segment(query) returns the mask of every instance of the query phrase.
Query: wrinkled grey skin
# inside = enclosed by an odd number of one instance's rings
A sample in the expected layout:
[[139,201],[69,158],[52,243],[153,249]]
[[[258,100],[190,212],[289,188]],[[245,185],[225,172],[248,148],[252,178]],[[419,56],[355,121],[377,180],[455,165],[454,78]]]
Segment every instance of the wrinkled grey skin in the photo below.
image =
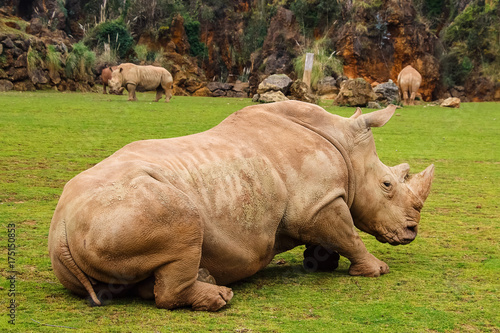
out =
[[189,305],[196,310],[217,311],[233,297],[232,289],[222,286],[252,275],[267,265],[276,254],[304,244],[337,252],[351,261],[349,274],[375,277],[390,271],[386,264],[369,253],[359,236],[356,227],[391,245],[408,244],[416,237],[422,206],[429,193],[434,169],[433,165],[411,177],[407,163],[388,168],[377,157],[371,127],[383,126],[394,114],[395,106],[363,115],[359,109],[350,119],[332,115],[316,105],[295,101],[287,101],[272,104],[251,106],[234,113],[217,126],[205,132],[179,138],[140,141],[129,144],[98,164],[78,175],[66,184],[53,217],[49,234],[49,251],[54,272],[64,286],[76,294],[90,296],[96,304],[102,304],[102,299],[126,289],[134,289],[144,298],[154,298],[158,307],[170,309]]

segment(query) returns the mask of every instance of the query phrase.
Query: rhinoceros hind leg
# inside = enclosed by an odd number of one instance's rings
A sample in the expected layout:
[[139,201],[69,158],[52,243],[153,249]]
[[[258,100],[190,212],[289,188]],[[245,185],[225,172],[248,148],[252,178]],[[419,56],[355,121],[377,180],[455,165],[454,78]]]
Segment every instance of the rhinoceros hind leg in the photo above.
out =
[[[144,299],[155,299],[154,290],[155,281],[153,276],[149,278],[142,281],[136,285],[135,290],[136,295]],[[197,280],[203,282],[211,284],[216,285],[216,281],[214,277],[210,274],[208,270],[204,268],[199,268]]]
[[410,99],[410,105],[415,105],[416,92],[411,92]]
[[337,252],[325,249],[325,248],[319,245],[309,245],[304,252],[304,256],[303,265],[305,270],[311,272],[320,271],[327,272],[331,272],[335,270],[338,266],[340,256]]
[[156,98],[155,98],[154,102],[158,102],[161,98],[163,94],[163,88],[160,86],[161,87],[157,88]]
[[197,280],[199,275],[195,273],[192,278],[189,278],[192,267],[186,266],[187,261],[180,260],[165,265],[155,272],[155,283],[154,290],[156,305],[160,308],[172,309],[187,306],[191,306],[193,310],[206,311],[217,311],[228,303],[234,295],[230,288],[215,285]]
[[410,105],[408,104],[409,102],[409,98],[408,93],[409,92],[405,91],[403,93],[403,101],[404,99],[403,105]]

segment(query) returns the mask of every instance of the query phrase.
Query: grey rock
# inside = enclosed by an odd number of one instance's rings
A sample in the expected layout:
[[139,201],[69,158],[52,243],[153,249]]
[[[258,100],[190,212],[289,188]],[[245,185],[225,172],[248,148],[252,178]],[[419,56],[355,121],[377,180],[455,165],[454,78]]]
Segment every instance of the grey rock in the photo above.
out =
[[290,100],[280,91],[269,91],[259,95],[259,102],[265,103],[269,103]]
[[399,95],[399,91],[397,85],[391,80],[388,81],[388,82],[377,85],[373,90],[377,97],[376,101],[383,104],[394,104],[398,101]]
[[273,74],[262,81],[259,85],[257,91],[258,94],[263,94],[267,92],[275,91],[279,91],[285,95],[288,93],[289,88],[293,82],[287,75],[283,74]]
[[13,85],[11,81],[7,80],[0,80],[0,92],[2,92],[9,91],[13,89]]
[[335,104],[339,105],[354,106],[366,106],[370,101],[374,101],[377,99],[377,95],[373,91],[372,87],[365,80],[361,78],[355,79],[349,79],[342,82],[339,94],[335,100]]

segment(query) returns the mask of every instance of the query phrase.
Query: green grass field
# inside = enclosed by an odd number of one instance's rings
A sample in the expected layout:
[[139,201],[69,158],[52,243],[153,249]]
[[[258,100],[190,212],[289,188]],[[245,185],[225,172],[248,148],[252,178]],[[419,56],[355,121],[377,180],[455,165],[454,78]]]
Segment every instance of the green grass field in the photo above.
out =
[[[143,139],[176,137],[212,128],[230,114],[253,102],[248,99],[174,97],[171,103],[150,103],[153,94],[138,93],[139,103],[126,102],[126,97],[94,94],[44,92],[26,93],[0,93],[0,246],[1,252],[0,331],[34,332],[55,331],[114,332],[379,332],[499,332],[500,322],[500,228],[500,103],[466,103],[459,109],[417,106],[401,108],[385,127],[373,129],[380,159],[389,166],[408,161],[415,173],[433,162],[436,166],[433,188],[424,208],[417,239],[409,245],[395,247],[379,243],[370,235],[361,234],[370,252],[390,265],[391,273],[378,278],[351,277],[347,273],[349,262],[341,257],[339,269],[332,273],[306,273],[301,266],[303,248],[297,248],[279,256],[265,269],[254,276],[232,285],[235,295],[229,306],[217,313],[196,312],[186,309],[171,311],[156,309],[154,302],[133,298],[118,299],[103,307],[89,307],[86,300],[71,295],[53,275],[47,251],[47,238],[51,218],[64,184],[78,173],[92,166],[129,142]],[[15,325],[10,324],[11,280],[11,269],[15,269]],[[355,109],[331,107],[324,103],[327,111],[349,117]],[[8,253],[9,244],[15,244],[15,253]]]

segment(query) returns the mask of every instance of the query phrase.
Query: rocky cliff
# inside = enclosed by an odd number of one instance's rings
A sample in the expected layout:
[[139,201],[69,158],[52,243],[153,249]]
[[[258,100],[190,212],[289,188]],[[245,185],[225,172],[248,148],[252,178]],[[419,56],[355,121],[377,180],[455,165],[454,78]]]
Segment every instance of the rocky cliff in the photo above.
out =
[[[411,63],[422,75],[424,81],[419,92],[425,101],[455,95],[467,99],[491,100],[500,97],[500,83],[496,68],[500,68],[499,42],[489,37],[500,33],[500,24],[494,22],[494,16],[500,12],[499,0],[428,0],[424,1],[406,0],[329,1],[325,0],[265,1],[257,0],[177,1],[158,0],[153,3],[143,0],[133,0],[125,2],[98,0],[5,0],[0,2],[1,13],[22,18],[27,24],[26,32],[49,43],[65,40],[69,44],[81,39],[96,22],[121,18],[128,26],[136,43],[156,52],[163,52],[176,83],[176,94],[210,95],[205,83],[212,81],[233,83],[239,80],[249,81],[251,91],[256,91],[258,85],[267,75],[285,73],[294,79],[298,77],[293,61],[310,49],[316,39],[327,39],[328,48],[324,51],[336,56],[343,62],[343,73],[331,69],[329,75],[336,77],[342,75],[352,79],[360,77],[374,85],[396,79],[400,69]],[[475,8],[471,15],[482,15],[489,24],[487,33],[479,27],[468,35],[448,37],[450,42],[446,44],[447,28],[465,17],[470,8]],[[456,49],[469,39],[474,32],[488,49],[487,57],[475,56]],[[135,61],[132,50],[122,61]],[[457,31],[470,25],[469,21],[464,21]],[[453,69],[458,66],[460,77]]]
[[436,57],[435,47],[438,39],[428,28],[424,23],[420,22],[415,8],[410,0],[388,0],[372,6],[354,6],[351,10],[352,18],[346,23],[330,34],[344,62],[344,74],[350,78],[362,77],[370,83],[375,82],[382,83],[391,79],[396,83],[398,74],[406,65],[410,64],[420,72],[423,78],[423,82],[420,91],[425,100],[436,98],[433,94],[439,81],[439,61]]

